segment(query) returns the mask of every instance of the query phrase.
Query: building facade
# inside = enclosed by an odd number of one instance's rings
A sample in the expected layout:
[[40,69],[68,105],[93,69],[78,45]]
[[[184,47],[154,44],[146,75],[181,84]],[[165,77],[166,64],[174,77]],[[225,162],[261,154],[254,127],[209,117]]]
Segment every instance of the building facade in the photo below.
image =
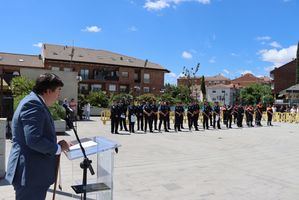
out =
[[[219,75],[211,76],[209,76],[205,77],[205,83],[206,87],[219,84],[223,84],[226,85],[231,83],[230,79],[227,78],[220,74]],[[188,86],[189,84],[192,85],[191,83],[193,83],[195,85],[201,85],[201,78],[203,77],[196,77],[188,79],[187,77],[181,77],[177,79],[177,85],[184,85]]]
[[217,84],[219,85],[213,85],[206,88],[207,94],[207,100],[211,102],[218,102],[223,105],[224,104],[229,105],[233,105],[236,101],[238,94],[239,89],[232,84],[227,85],[221,84]]
[[266,77],[257,77],[250,73],[245,73],[247,74],[243,74],[242,76],[232,80],[231,83],[239,87],[246,87],[250,85],[255,83],[268,84],[269,84],[270,86],[271,82],[270,78],[265,76]]
[[278,95],[281,91],[286,89],[296,84],[296,59],[278,68],[276,68],[270,72],[270,76],[272,80],[271,85],[272,90],[274,95]]

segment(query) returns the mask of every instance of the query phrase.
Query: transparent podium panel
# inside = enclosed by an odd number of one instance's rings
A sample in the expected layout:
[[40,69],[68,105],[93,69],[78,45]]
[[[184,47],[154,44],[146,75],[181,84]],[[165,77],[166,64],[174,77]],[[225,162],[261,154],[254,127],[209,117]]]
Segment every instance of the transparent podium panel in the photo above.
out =
[[[87,168],[87,184],[86,188],[87,194],[87,199],[102,200],[113,200],[113,177],[114,159],[115,149],[121,145],[113,141],[107,139],[103,137],[95,137],[93,138],[85,138],[81,139],[82,146],[83,146],[86,152],[87,156],[92,162],[91,164],[95,173],[93,176]],[[83,197],[83,188],[82,184],[83,176],[83,169],[79,167],[81,162],[82,163],[84,158],[81,150],[76,147],[76,143],[66,155],[72,163],[72,181],[73,185],[71,187],[73,192],[72,199],[78,199],[82,195]]]

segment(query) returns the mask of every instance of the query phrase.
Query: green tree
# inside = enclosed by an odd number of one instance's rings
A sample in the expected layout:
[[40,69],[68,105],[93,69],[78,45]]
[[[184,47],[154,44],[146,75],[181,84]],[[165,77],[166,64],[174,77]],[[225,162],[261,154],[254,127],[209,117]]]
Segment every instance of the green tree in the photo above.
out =
[[299,43],[298,41],[297,50],[296,65],[296,84],[299,84]]
[[166,101],[168,101],[172,104],[181,101],[184,103],[188,103],[193,100],[192,99],[190,96],[191,92],[189,88],[185,85],[175,86],[177,85],[166,84],[165,86],[165,90],[163,95],[162,96],[166,98],[166,97],[170,98]]
[[156,100],[156,96],[154,94],[148,93],[146,94],[144,94],[137,97],[138,101],[146,101],[144,102],[149,101],[155,101]]
[[203,99],[206,100],[206,91],[205,80],[204,76],[202,76],[201,83],[201,90],[203,95]]
[[268,85],[256,83],[254,83],[242,89],[241,88],[240,95],[241,102],[244,106],[244,104],[258,104],[261,100],[263,104],[273,103],[274,100],[272,95],[271,92],[271,87]]
[[30,93],[32,90],[34,86],[34,81],[31,80],[25,77],[21,76],[17,76],[12,79],[11,84],[12,93],[14,97],[19,96],[24,96]]
[[109,101],[109,100],[106,94],[105,94],[101,91],[97,92],[92,92],[86,97],[88,102],[92,105],[90,106],[102,107],[104,108],[108,107]]
[[122,101],[128,103],[133,100],[133,96],[130,94],[125,93],[122,93],[118,94],[111,96],[110,100],[110,104],[112,101]]

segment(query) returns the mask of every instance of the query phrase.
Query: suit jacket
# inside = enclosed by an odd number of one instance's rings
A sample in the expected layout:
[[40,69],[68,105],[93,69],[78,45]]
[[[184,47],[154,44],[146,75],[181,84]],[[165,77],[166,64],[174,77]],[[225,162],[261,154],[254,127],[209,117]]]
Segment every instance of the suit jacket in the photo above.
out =
[[22,100],[15,111],[12,121],[12,131],[13,137],[12,142],[12,146],[8,162],[6,178],[11,184],[19,186],[49,186],[55,181],[55,170],[56,162],[55,155],[58,147],[57,144],[56,136],[53,119],[47,107],[41,98],[37,96],[34,92],[32,92]]

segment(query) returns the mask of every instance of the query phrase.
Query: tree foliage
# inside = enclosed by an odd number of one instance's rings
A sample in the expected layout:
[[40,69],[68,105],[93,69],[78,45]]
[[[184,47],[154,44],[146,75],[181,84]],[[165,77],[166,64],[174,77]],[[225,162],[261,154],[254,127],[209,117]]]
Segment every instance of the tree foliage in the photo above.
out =
[[242,89],[241,89],[240,93],[241,103],[244,104],[256,104],[260,102],[265,103],[263,104],[273,103],[274,99],[271,93],[271,88],[269,85],[254,83]]
[[[161,96],[161,100],[164,100],[170,102],[170,104],[173,104],[179,102],[188,103],[193,100],[192,99],[190,96],[191,92],[190,90],[187,86],[183,85],[178,86],[169,84],[166,84],[165,86],[165,90],[163,95]],[[165,99],[162,98],[165,97]],[[166,99],[167,98],[169,99]]]
[[140,101],[145,101],[143,102],[150,101],[155,101],[156,100],[156,96],[154,94],[148,93],[146,94],[144,94],[137,97],[137,100]]
[[130,94],[125,93],[121,93],[116,95],[111,96],[110,101],[110,102],[115,101],[122,101],[128,103],[133,100],[133,96]]
[[12,79],[11,84],[12,93],[14,97],[20,96],[24,96],[30,93],[32,90],[34,86],[34,81],[31,80],[25,77],[21,76],[17,76]]
[[205,80],[204,76],[202,76],[201,81],[201,90],[203,95],[203,99],[206,100],[206,91]]
[[103,107],[105,108],[108,107],[109,101],[109,100],[106,94],[105,94],[101,91],[97,91],[99,92],[91,92],[87,97],[87,101],[92,105],[90,106]]

